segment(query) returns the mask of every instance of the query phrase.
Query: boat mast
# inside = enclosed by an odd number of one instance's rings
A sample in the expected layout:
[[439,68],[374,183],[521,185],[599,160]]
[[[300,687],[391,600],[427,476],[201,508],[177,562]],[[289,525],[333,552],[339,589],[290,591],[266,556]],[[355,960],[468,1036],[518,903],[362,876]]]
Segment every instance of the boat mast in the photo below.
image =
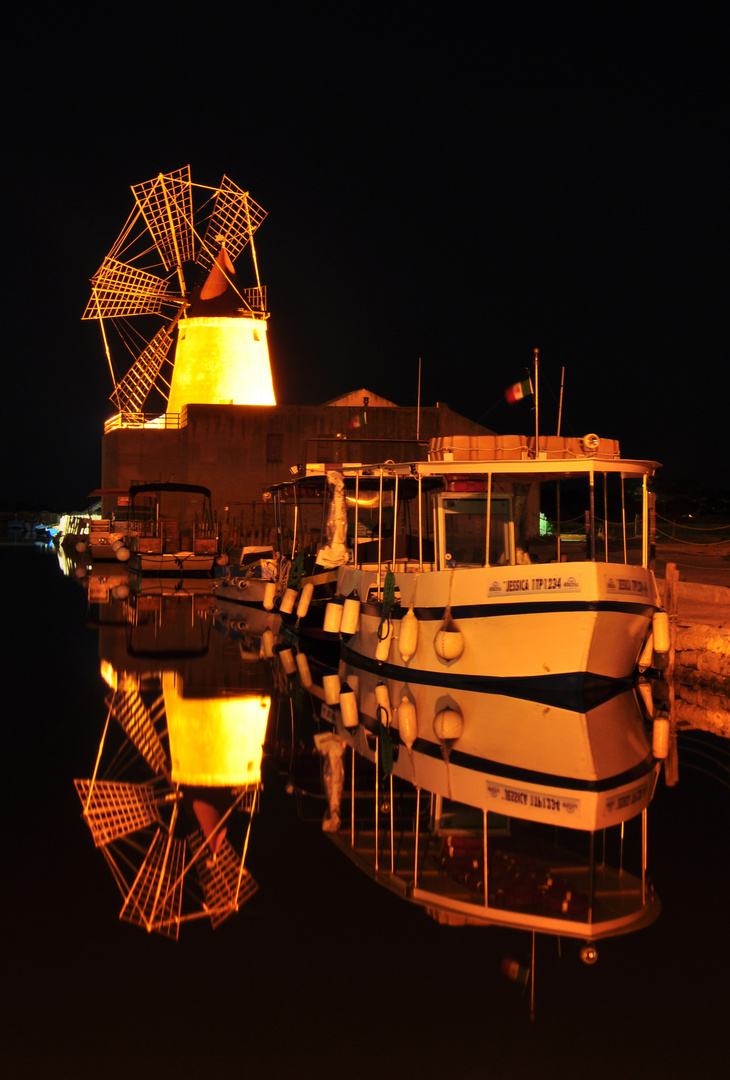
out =
[[535,383],[534,388],[535,410],[535,459],[539,459],[539,407],[538,384],[539,351],[536,347],[534,350],[534,377]]
[[557,435],[560,436],[561,423],[562,417],[563,394],[564,388],[564,375],[565,369],[563,365],[561,372],[561,382],[559,404],[559,410],[557,430]]

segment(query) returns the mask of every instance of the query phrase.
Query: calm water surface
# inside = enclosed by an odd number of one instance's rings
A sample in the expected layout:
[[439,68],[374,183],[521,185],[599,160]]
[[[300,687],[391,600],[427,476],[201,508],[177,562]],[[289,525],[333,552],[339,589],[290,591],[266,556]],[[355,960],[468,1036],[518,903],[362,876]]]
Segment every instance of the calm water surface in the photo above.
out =
[[[120,894],[82,819],[73,779],[91,775],[107,712],[100,662],[99,610],[75,581],[63,575],[52,548],[0,546],[5,597],[3,797],[5,826],[3,952],[7,1003],[2,1013],[5,1074],[14,1077],[367,1077],[379,1076],[724,1077],[728,1050],[728,832],[730,803],[727,742],[698,732],[680,739],[680,783],[668,789],[661,778],[649,815],[649,870],[663,907],[658,921],[643,931],[601,942],[595,967],[581,964],[576,941],[537,937],[535,1020],[524,992],[499,974],[503,956],[529,958],[529,936],[506,930],[442,927],[368,880],[327,841],[317,825],[299,821],[292,801],[273,779],[266,783],[246,862],[260,888],[247,904],[214,932],[206,921],[184,926],[177,944],[119,921]],[[150,643],[138,638],[133,647],[142,654]]]

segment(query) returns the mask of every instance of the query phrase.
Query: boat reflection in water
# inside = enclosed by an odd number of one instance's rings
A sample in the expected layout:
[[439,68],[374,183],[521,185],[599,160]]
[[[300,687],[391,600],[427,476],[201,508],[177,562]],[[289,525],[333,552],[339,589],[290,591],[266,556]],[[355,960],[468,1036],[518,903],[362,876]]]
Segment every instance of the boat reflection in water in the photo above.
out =
[[[597,957],[594,941],[646,927],[661,909],[647,876],[647,809],[654,792],[659,766],[652,755],[639,700],[632,688],[586,711],[479,692],[387,681],[341,662],[337,673],[300,654],[293,662],[285,648],[279,655],[286,670],[297,672],[314,702],[310,735],[320,754],[326,809],[323,826],[339,848],[380,884],[421,907],[443,924],[509,927],[585,940],[582,957],[589,962]],[[291,784],[306,793],[307,777],[294,774]],[[306,731],[301,730],[300,761],[307,761]]]
[[214,928],[239,908],[258,888],[244,864],[261,784],[262,748],[271,706],[270,666],[259,659],[259,650],[247,650],[240,639],[218,631],[211,582],[131,580],[105,591],[98,583],[90,594],[90,620],[99,627],[101,672],[108,685],[107,716],[91,779],[75,780],[85,820],[123,895],[120,919],[176,939],[183,922],[207,917]]

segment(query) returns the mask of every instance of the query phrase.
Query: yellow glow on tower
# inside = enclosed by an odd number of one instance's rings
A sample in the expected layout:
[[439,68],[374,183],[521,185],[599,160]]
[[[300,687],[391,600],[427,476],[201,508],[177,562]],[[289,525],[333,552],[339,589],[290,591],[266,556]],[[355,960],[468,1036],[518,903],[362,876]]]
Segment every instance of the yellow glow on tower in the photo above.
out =
[[239,787],[258,784],[260,780],[263,745],[271,704],[270,696],[242,692],[239,696],[231,692],[225,696],[205,698],[184,698],[181,675],[174,673],[164,673],[162,679],[169,738],[173,782],[210,787]]
[[178,323],[178,340],[168,408],[169,413],[179,412],[183,404],[248,404],[271,405],[275,403],[268,351],[265,320],[249,318],[202,317],[183,320]]
[[241,289],[225,248],[221,248],[218,257],[198,295],[193,298],[187,317],[178,321],[178,337],[168,407],[168,413],[179,413],[185,404],[240,404],[275,405],[275,400],[268,350],[266,317],[263,311],[255,309],[249,301],[260,299],[260,291]]

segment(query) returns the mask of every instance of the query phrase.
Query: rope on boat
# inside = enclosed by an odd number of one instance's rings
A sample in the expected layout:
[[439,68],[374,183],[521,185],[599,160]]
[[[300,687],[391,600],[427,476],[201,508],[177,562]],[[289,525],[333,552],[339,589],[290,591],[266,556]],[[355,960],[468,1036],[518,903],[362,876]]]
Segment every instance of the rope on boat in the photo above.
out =
[[293,560],[288,576],[287,587],[293,590],[298,590],[300,586],[304,567],[304,556],[301,551]]
[[395,576],[392,570],[389,569],[386,573],[383,588],[382,615],[378,628],[377,635],[379,641],[383,641],[387,638],[390,631],[391,623],[390,617],[395,601]]
[[378,744],[380,763],[384,776],[389,776],[393,770],[394,756],[392,739],[390,733],[390,725],[389,720],[383,721],[383,715],[388,718],[388,710],[379,704],[376,711]]

